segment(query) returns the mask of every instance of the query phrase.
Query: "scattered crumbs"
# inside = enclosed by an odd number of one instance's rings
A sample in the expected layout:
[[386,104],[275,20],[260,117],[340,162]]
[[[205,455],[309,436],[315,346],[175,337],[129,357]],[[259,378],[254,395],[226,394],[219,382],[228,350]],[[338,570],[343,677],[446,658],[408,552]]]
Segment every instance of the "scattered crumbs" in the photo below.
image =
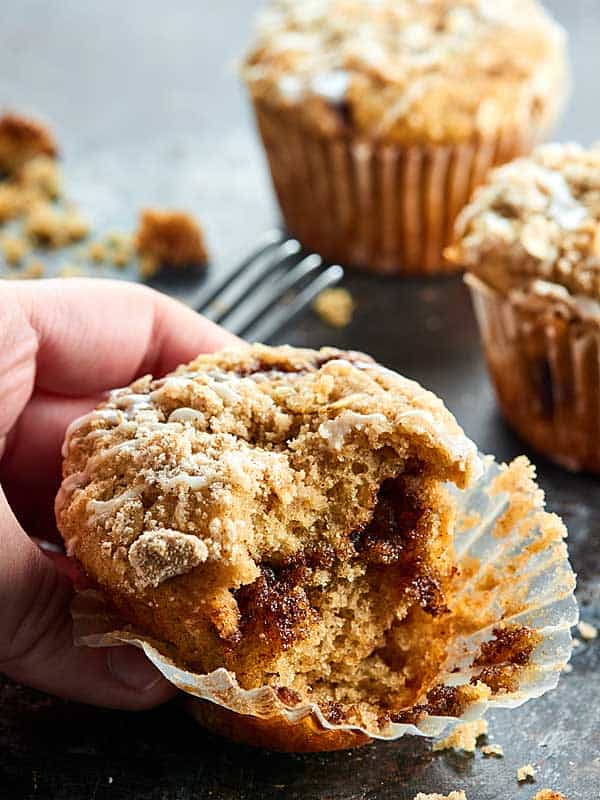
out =
[[28,246],[25,240],[16,236],[4,236],[1,243],[3,256],[7,263],[14,266],[19,264],[22,262],[28,251]]
[[463,790],[459,791],[453,791],[447,795],[443,795],[438,793],[428,794],[423,793],[419,793],[415,796],[414,800],[468,800]]
[[498,744],[489,744],[481,747],[481,751],[484,756],[489,757],[495,757],[500,758],[504,757],[504,752],[502,746]]
[[87,236],[89,232],[89,225],[83,216],[75,209],[59,209],[48,203],[37,203],[28,213],[25,225],[26,234],[40,244],[50,247],[61,247],[74,242],[79,241]]
[[564,674],[569,674],[573,672],[573,666],[569,663],[568,663],[564,666],[563,671]]
[[332,327],[339,328],[345,327],[351,322],[353,315],[355,306],[354,301],[349,291],[342,287],[326,288],[318,295],[313,304],[313,309],[324,322]]
[[584,621],[580,621],[577,627],[580,634],[584,641],[590,641],[596,639],[598,635],[598,629],[593,625],[589,623]]
[[155,272],[161,266],[180,267],[205,266],[208,262],[208,256],[201,227],[194,217],[185,212],[154,209],[144,209],[141,213],[135,237],[135,248],[141,259],[148,259],[140,270],[146,278],[155,273],[150,271],[153,266]]
[[533,765],[529,763],[522,766],[517,769],[517,782],[525,782],[534,779],[536,773]]
[[572,643],[573,645],[574,650],[575,649],[582,646],[583,644],[583,642],[579,639],[577,637],[573,637]]
[[488,724],[486,720],[481,719],[470,722],[465,722],[457,724],[447,737],[434,743],[432,749],[434,752],[452,749],[462,750],[466,752],[474,753],[475,751],[478,738],[484,736],[488,730]]
[[539,791],[532,800],[568,800],[568,798],[563,794],[547,788],[544,788]]

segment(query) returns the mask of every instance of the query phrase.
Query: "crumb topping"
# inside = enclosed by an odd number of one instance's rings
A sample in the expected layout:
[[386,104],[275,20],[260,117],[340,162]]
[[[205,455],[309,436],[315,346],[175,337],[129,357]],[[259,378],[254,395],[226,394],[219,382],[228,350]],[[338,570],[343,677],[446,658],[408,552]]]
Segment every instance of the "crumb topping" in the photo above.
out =
[[554,790],[548,788],[544,788],[539,791],[532,800],[569,800],[566,796],[561,793]]
[[165,580],[190,571],[208,558],[208,549],[205,543],[199,538],[195,536],[168,529],[159,529],[150,531],[145,531],[133,542],[128,551],[128,559],[134,569],[138,584],[143,588],[150,586],[156,587]]
[[[564,33],[536,0],[497,0],[492,3],[481,0],[385,0],[376,3],[371,0],[273,0],[260,17],[256,41],[246,58],[242,72],[254,96],[282,106],[304,106],[308,119],[328,133],[339,132],[349,124],[362,133],[405,141],[425,137],[435,141],[466,139],[478,132],[485,135],[499,130],[509,117],[519,120],[544,107],[549,97],[556,98],[565,88]],[[338,110],[327,113],[328,106]]]
[[539,147],[530,158],[519,159],[492,172],[484,186],[477,190],[472,201],[460,214],[455,228],[455,245],[447,251],[450,258],[468,269],[485,282],[502,291],[518,289],[540,298],[548,295],[562,303],[569,302],[569,295],[576,297],[583,313],[591,313],[593,306],[579,299],[580,295],[595,301],[600,300],[600,145],[587,150],[575,144],[563,145],[553,144]]

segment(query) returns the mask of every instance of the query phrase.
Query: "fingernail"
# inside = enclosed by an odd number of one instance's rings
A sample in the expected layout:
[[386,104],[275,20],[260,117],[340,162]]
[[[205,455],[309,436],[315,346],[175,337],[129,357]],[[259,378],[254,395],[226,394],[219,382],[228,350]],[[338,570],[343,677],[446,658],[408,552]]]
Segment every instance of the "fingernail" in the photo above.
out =
[[142,651],[132,646],[116,646],[108,649],[107,657],[109,670],[113,677],[128,688],[143,692],[151,690],[164,679],[160,672],[155,668]]

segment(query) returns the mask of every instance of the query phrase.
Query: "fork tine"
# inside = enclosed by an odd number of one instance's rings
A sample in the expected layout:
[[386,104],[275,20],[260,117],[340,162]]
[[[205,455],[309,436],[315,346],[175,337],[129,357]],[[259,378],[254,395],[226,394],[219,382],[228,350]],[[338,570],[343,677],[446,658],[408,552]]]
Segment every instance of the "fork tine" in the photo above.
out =
[[251,342],[266,342],[281,328],[295,317],[307,306],[327,287],[337,284],[343,278],[344,272],[340,265],[332,265],[322,272],[298,293],[290,303],[281,303],[276,306],[253,326],[243,332],[244,338]]
[[253,258],[248,259],[229,276],[218,289],[214,290],[208,303],[203,304],[202,313],[209,319],[216,322],[220,322],[242,298],[246,296],[259,283],[288,260],[292,256],[296,255],[301,249],[300,243],[293,239],[287,239],[258,252]]
[[188,299],[187,303],[198,311],[200,311],[213,301],[216,296],[233,280],[241,273],[255,260],[263,256],[275,246],[283,242],[287,238],[281,229],[275,228],[265,232],[249,255],[245,257],[233,271],[227,274],[215,284],[211,284],[201,287],[192,298]]
[[260,286],[256,286],[256,291],[250,293],[234,308],[221,319],[221,324],[232,332],[239,334],[256,321],[278,300],[282,298],[292,289],[299,286],[304,279],[322,266],[322,258],[314,253],[305,257],[292,268],[274,277],[273,282],[265,282]]

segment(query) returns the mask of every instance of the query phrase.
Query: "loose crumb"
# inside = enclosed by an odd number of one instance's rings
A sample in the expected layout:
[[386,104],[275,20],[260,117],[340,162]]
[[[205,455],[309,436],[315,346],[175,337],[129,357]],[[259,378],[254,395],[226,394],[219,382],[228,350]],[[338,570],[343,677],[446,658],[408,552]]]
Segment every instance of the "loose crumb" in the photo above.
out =
[[60,196],[62,189],[62,181],[59,167],[55,159],[44,155],[36,157],[25,163],[20,172],[19,179],[22,186],[34,192],[39,192],[53,199]]
[[15,218],[21,214],[23,209],[23,199],[19,187],[7,181],[0,184],[0,224]]
[[502,746],[498,744],[489,744],[481,747],[481,751],[485,757],[496,757],[500,758],[504,757],[504,752]]
[[70,263],[66,263],[60,267],[58,273],[58,277],[65,278],[71,278],[84,276],[88,273],[79,265]]
[[15,236],[5,236],[2,240],[1,245],[4,258],[8,264],[15,266],[22,262],[28,251],[28,246],[26,241],[19,237]]
[[488,730],[488,724],[486,720],[481,719],[471,722],[466,722],[460,723],[443,739],[434,743],[432,749],[434,752],[452,749],[456,749],[471,753],[475,753],[477,739],[486,734]]
[[582,646],[583,644],[583,642],[579,639],[577,637],[573,637],[573,648],[575,649]]
[[530,779],[534,779],[536,773],[533,765],[529,763],[522,766],[518,768],[517,773],[517,782],[525,782]]
[[342,328],[347,326],[351,321],[353,316],[355,304],[350,292],[347,289],[340,287],[326,289],[320,293],[313,303],[313,308],[315,311],[326,324],[336,328]]
[[107,255],[108,255],[106,247],[103,242],[95,241],[90,244],[88,250],[88,255],[91,260],[96,263],[101,263],[107,260]]
[[152,274],[151,267],[155,271],[162,266],[182,267],[205,266],[209,260],[201,227],[191,215],[180,211],[165,211],[154,209],[144,209],[141,213],[137,231],[135,235],[135,248],[140,258],[144,260],[144,267],[139,270],[146,277]]
[[57,150],[55,141],[50,131],[37,121],[12,113],[6,113],[0,117],[0,171],[9,174],[13,174],[17,171],[28,161],[38,155],[56,156]]
[[568,800],[568,798],[563,794],[547,788],[544,788],[539,791],[532,800]]
[[428,794],[423,793],[419,793],[415,796],[414,800],[468,800],[463,790],[459,791],[453,791],[447,795],[443,795],[438,793]]
[[589,623],[581,620],[578,624],[578,630],[582,638],[586,641],[590,641],[596,639],[598,635],[598,629],[593,625]]
[[563,671],[564,674],[569,674],[573,672],[573,668],[572,664],[568,663],[564,666]]

